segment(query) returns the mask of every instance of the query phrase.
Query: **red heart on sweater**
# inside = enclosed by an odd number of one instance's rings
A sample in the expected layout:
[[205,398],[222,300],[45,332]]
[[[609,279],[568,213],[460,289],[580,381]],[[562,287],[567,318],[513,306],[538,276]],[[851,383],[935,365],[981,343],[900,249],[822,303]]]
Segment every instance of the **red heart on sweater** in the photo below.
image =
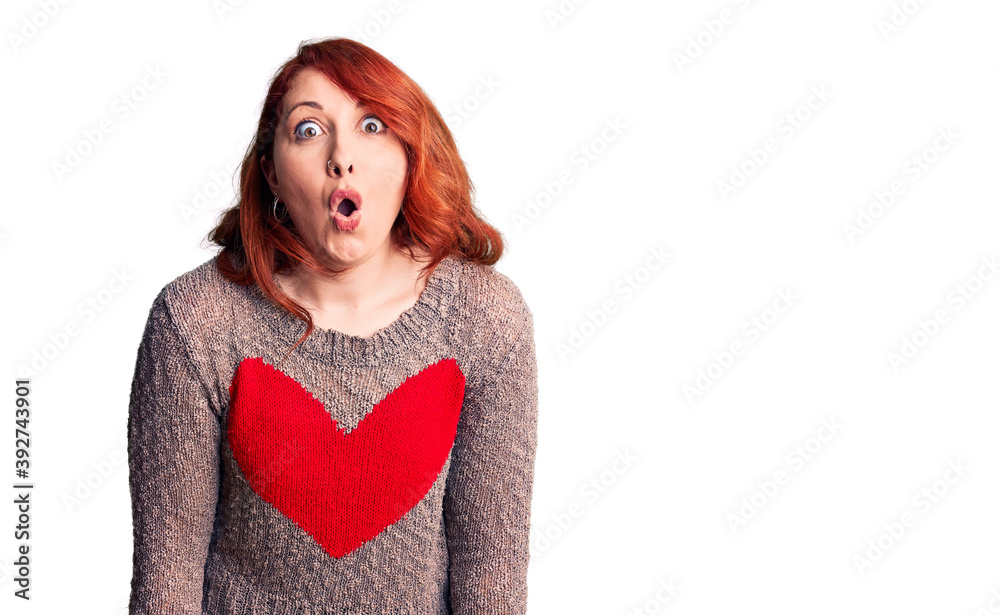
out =
[[231,385],[227,437],[236,460],[254,491],[309,534],[333,557],[342,558],[399,520],[427,494],[446,462],[455,438],[464,395],[465,379],[454,358],[443,359],[405,380],[372,409],[349,434],[344,431],[317,400],[295,380],[258,358],[246,358],[238,365]]

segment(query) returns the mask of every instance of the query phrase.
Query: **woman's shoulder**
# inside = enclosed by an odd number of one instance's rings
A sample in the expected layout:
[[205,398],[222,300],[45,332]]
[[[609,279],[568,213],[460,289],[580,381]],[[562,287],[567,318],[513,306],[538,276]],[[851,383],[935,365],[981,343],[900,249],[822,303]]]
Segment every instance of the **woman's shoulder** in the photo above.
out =
[[456,294],[457,303],[468,310],[474,310],[477,314],[504,321],[531,318],[531,312],[519,287],[509,276],[499,271],[492,265],[488,265],[457,257],[452,257],[458,270]]
[[518,340],[533,336],[533,315],[520,288],[511,277],[499,271],[493,266],[454,257],[455,266],[458,272],[455,297],[452,306],[452,329],[464,345],[479,349],[486,355],[492,355],[497,359],[507,355]]
[[177,276],[163,287],[163,291],[171,302],[179,302],[189,305],[207,308],[216,303],[227,295],[232,295],[238,286],[223,275],[219,270],[217,264],[219,256],[216,255],[196,267]]
[[228,323],[232,319],[234,306],[239,296],[246,293],[246,289],[232,282],[221,273],[217,266],[218,256],[214,256],[200,265],[179,275],[165,285],[154,300],[152,309],[161,309],[166,311],[171,321],[181,334],[210,330]]

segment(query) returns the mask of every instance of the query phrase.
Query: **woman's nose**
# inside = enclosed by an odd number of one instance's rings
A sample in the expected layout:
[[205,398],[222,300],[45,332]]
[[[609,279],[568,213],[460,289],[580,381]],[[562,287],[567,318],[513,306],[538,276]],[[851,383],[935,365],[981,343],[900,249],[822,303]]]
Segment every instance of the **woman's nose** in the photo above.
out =
[[[343,172],[343,166],[338,164],[331,164],[332,160],[328,162],[327,166],[336,176],[341,176]],[[353,173],[353,165],[348,165],[346,169],[346,173]]]
[[348,159],[348,155],[345,153],[338,147],[332,154],[327,164],[328,169],[333,172],[333,174],[339,177],[345,173],[349,174],[353,172],[353,165]]

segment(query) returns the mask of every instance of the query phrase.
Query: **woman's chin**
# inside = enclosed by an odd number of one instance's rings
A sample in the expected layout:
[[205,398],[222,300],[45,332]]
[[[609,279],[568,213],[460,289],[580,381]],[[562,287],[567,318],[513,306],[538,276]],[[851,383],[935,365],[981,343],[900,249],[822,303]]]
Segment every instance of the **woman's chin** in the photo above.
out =
[[353,233],[341,233],[334,230],[333,235],[327,238],[325,245],[321,245],[316,255],[320,260],[329,266],[336,268],[355,265],[368,259],[374,251],[373,246],[363,240],[361,236]]

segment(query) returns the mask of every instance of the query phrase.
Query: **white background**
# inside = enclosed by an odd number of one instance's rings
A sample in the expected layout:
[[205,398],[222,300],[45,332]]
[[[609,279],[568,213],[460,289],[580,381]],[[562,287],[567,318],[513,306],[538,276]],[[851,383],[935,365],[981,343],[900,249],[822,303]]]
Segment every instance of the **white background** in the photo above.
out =
[[[531,613],[973,613],[1000,608],[998,454],[998,277],[983,263],[1000,257],[996,185],[1000,62],[996,3],[985,0],[622,2],[540,2],[467,3],[414,0],[389,2],[69,2],[44,10],[44,1],[6,1],[2,21],[3,209],[0,250],[7,271],[3,305],[4,417],[0,509],[0,608],[6,613],[121,613],[128,601],[132,538],[125,434],[129,389],[139,340],[151,301],[165,284],[213,256],[203,239],[233,196],[232,172],[253,133],[267,81],[304,38],[359,35],[418,81],[448,118],[475,183],[480,211],[505,234],[508,250],[497,268],[517,282],[534,314],[541,394],[528,605]],[[31,603],[13,598],[13,380],[33,361],[31,572]],[[91,147],[85,139],[107,117],[112,129]],[[720,188],[742,166],[748,178],[730,192]],[[875,200],[895,182],[900,192],[886,209]],[[124,115],[122,95],[144,99]],[[654,248],[670,253],[665,264],[649,260]]]

